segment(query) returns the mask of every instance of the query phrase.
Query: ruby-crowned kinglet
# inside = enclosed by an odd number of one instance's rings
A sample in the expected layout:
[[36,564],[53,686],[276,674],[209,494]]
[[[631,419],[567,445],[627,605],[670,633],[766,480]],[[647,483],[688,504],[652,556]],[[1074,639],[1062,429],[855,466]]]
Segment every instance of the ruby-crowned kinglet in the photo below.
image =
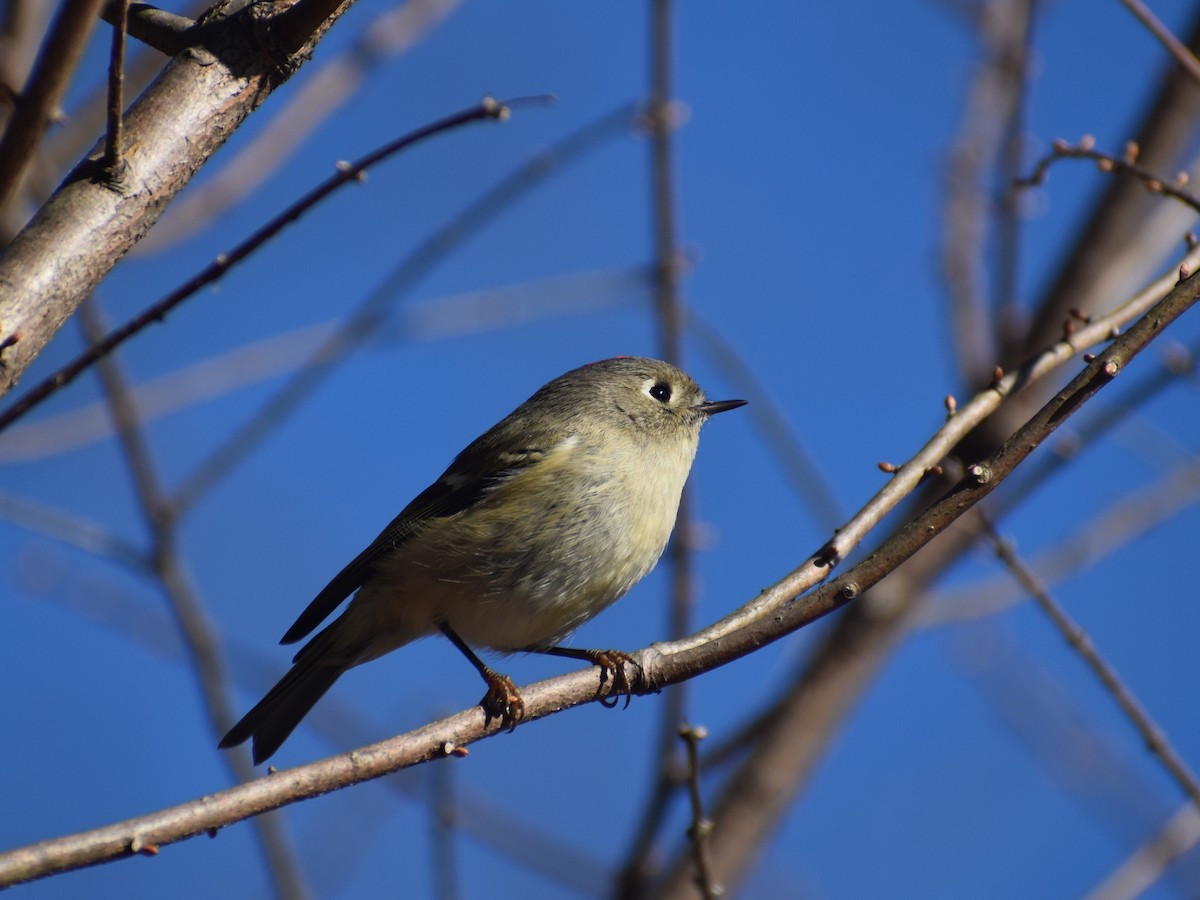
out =
[[268,759],[343,672],[427,635],[442,632],[472,661],[489,685],[484,711],[512,726],[523,715],[523,703],[511,680],[487,667],[469,648],[550,653],[593,661],[614,678],[613,691],[631,691],[624,674],[625,653],[557,648],[558,642],[622,596],[655,566],[671,534],[702,426],[710,415],[744,405],[743,400],[709,401],[690,376],[666,362],[632,356],[593,363],[556,378],[466,448],[436,482],[414,499],[385,530],[320,592],[280,641],[286,644],[304,638],[356,590],[345,612],[301,648],[290,671],[219,743],[224,749],[252,738],[255,763]]

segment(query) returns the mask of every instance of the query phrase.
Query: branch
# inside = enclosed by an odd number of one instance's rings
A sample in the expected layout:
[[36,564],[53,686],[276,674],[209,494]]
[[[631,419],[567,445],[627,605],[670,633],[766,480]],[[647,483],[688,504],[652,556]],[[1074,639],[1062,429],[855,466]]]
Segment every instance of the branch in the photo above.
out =
[[989,521],[985,527],[993,543],[996,555],[1021,586],[1034,600],[1111,695],[1142,738],[1150,752],[1156,756],[1176,783],[1200,810],[1200,781],[1174,749],[1165,735],[1111,665],[1101,655],[1089,637],[1050,593],[1034,572],[1018,557],[1009,542],[1002,540]]
[[[87,157],[0,257],[0,344],[6,348],[0,369],[0,392],[5,392],[16,382],[69,315],[90,294],[111,268],[152,226],[164,208],[229,136],[306,57],[271,57],[256,38],[261,28],[255,3],[227,17],[210,21],[198,37],[199,43],[173,59],[156,82],[129,110],[124,121],[127,139],[127,188],[95,182],[96,160]],[[325,20],[311,37],[314,44],[333,22]],[[0,163],[0,178],[9,167]]]
[[[969,468],[968,475],[942,499],[904,527],[865,560],[801,599],[795,589],[812,560],[766,590],[746,607],[759,607],[763,601],[777,612],[767,617],[734,615],[722,621],[744,623],[737,628],[713,627],[682,641],[653,645],[636,656],[645,678],[635,689],[642,695],[711,670],[753,652],[847,604],[878,583],[983,499],[1084,403],[1114,379],[1165,328],[1200,298],[1200,273],[1180,283],[1131,328],[1095,359],[993,455]],[[145,816],[71,836],[50,840],[0,854],[0,887],[139,853],[156,852],[163,845],[206,833],[269,810],[383,776],[415,764],[455,754],[458,748],[502,732],[502,724],[475,707],[413,731],[354,751],[289,770]],[[614,680],[603,680],[595,666],[521,688],[527,715],[520,726],[606,696]],[[719,856],[714,849],[715,877],[724,882]],[[720,640],[702,641],[704,634],[721,634]]]
[[[216,739],[235,721],[230,708],[226,674],[217,638],[177,549],[176,534],[178,522],[157,475],[150,450],[124,376],[115,357],[107,357],[100,362],[99,373],[118,432],[118,438],[132,476],[137,498],[151,535],[153,572],[160,584],[198,679],[204,708]],[[304,900],[309,894],[278,817],[272,816],[255,822],[268,868],[280,897],[286,900]],[[86,340],[95,341],[103,332],[103,322],[93,300],[81,305],[79,318]],[[229,754],[224,761],[237,781],[244,782],[254,779],[254,768],[243,753]]]
[[1184,44],[1139,0],[1122,0],[1123,4],[1167,50],[1188,76],[1200,86],[1200,62]]
[[214,282],[340,187],[362,179],[367,169],[400,151],[424,139],[465,124],[485,119],[507,120],[508,107],[488,98],[478,105],[425,126],[374,151],[352,164],[340,164],[337,172],[272,219],[227,253],[220,254],[206,268],[162,299],[90,346],[87,350],[32,389],[0,416],[1,431],[48,397],[72,381],[90,366],[151,324],[161,322],[170,311],[204,287]]
[[337,110],[352,98],[375,69],[387,65],[394,56],[408,49],[451,12],[461,0],[408,0],[402,5],[384,12],[355,38],[354,44],[332,58],[323,55],[323,64],[292,89],[266,128],[242,144],[233,155],[223,159],[220,169],[207,175],[203,191],[185,193],[139,246],[137,252],[156,251],[189,237],[269,182]]
[[[7,206],[23,179],[26,170],[48,125],[53,118],[94,26],[103,0],[67,0],[59,11],[29,80],[19,96],[14,113],[0,142],[0,211]],[[5,332],[11,331],[4,320]],[[0,285],[5,282],[0,273]]]
[[129,35],[168,56],[175,56],[189,46],[189,30],[197,24],[192,19],[162,10],[145,3],[130,3],[126,0],[107,0],[101,16],[111,24],[115,24],[121,17],[120,7],[128,3],[127,31]]

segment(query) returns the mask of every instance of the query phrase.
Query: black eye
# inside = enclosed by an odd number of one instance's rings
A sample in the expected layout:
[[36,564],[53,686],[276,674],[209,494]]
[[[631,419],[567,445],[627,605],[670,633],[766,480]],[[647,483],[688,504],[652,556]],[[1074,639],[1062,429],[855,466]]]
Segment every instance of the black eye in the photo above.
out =
[[663,382],[656,382],[649,390],[649,395],[663,403],[669,402],[672,395],[671,387],[667,384]]

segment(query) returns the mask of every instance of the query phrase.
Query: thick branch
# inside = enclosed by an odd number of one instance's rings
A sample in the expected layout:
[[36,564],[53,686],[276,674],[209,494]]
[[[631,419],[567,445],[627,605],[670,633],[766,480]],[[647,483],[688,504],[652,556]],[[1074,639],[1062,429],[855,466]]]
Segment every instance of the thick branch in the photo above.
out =
[[[0,371],[0,393],[9,390],[69,315],[157,219],[164,208],[220,146],[303,58],[269,57],[254,36],[264,27],[249,16],[251,8],[206,26],[200,43],[180,54],[130,110],[125,118],[127,171],[121,189],[92,181],[97,170],[94,156],[81,163],[0,258],[0,345],[5,348]],[[333,22],[326,19],[312,36],[314,43]]]

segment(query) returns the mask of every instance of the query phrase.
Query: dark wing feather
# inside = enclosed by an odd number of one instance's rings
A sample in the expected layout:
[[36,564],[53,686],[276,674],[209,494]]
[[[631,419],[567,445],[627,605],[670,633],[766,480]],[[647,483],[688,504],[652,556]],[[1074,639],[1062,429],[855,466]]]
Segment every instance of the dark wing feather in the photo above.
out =
[[458,456],[441,478],[423,491],[394,519],[372,543],[334,577],[330,583],[317,595],[281,639],[280,644],[294,643],[308,635],[371,576],[374,564],[401,544],[422,525],[432,519],[451,516],[472,507],[491,489],[542,458],[546,449],[558,442],[562,435],[562,429],[542,430],[537,434],[521,434],[520,449],[498,452],[491,448],[509,444],[505,437],[525,430],[512,427],[521,424],[513,415],[480,437]]

